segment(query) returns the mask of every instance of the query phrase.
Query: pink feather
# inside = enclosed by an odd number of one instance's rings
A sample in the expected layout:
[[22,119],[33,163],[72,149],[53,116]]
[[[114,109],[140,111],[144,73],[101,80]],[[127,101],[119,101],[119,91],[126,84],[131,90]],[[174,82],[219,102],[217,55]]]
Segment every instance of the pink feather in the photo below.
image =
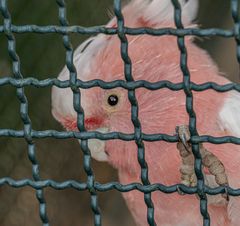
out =
[[[172,36],[154,36],[143,35],[141,36],[128,36],[129,48],[129,55],[132,61],[132,73],[135,80],[146,80],[150,82],[156,82],[162,80],[166,80],[176,83],[183,82],[183,76],[179,65],[180,55],[177,44],[177,38]],[[174,134],[176,125],[188,124],[189,117],[186,111],[186,98],[183,91],[172,91],[166,88],[154,91],[139,87],[136,91],[139,108],[139,116],[143,132],[148,134],[159,133]],[[81,90],[82,96],[82,104],[85,111],[87,129],[106,128],[110,131],[116,131],[126,133],[133,133],[134,129],[131,119],[131,107],[127,95],[127,90],[120,88],[109,90],[103,90],[99,88],[93,88],[86,90]],[[240,103],[239,94],[232,91],[228,93],[218,93],[212,90],[200,92],[193,92],[194,98],[194,107],[197,117],[197,128],[200,135],[222,136],[227,135],[240,135],[240,120],[239,113],[234,110]],[[111,81],[124,78],[124,66],[120,53],[120,40],[115,36],[98,35],[82,54],[83,45],[75,52],[75,64],[77,68],[79,78],[86,81],[94,79],[101,79],[105,81]],[[200,213],[199,200],[193,195],[165,194],[156,190],[152,196],[155,207],[155,219],[158,225],[167,226],[185,226],[202,225],[202,217]],[[146,160],[149,167],[149,178],[151,183],[161,183],[168,185],[180,183],[180,156],[175,144],[160,142],[144,142]],[[126,25],[132,27],[150,26],[159,27],[174,26],[172,14],[173,10],[172,5],[167,4],[165,0],[134,0],[123,9]],[[113,140],[105,142],[105,150],[100,150],[107,153],[109,163],[118,169],[120,182],[124,184],[135,182],[140,182],[140,168],[137,158],[137,147],[134,141],[128,142],[117,140]],[[191,81],[198,84],[210,81],[220,84],[225,84],[229,82],[226,78],[222,77],[217,67],[206,52],[195,45],[190,37],[185,37],[188,55],[188,66],[191,76]],[[203,144],[222,161],[225,167],[231,187],[240,187],[240,151],[238,146],[230,144],[217,145]],[[76,114],[72,106],[72,94],[70,89],[62,89],[54,88],[52,99],[54,116],[68,129],[76,129]],[[209,204],[208,208],[213,226],[239,226],[240,208],[240,202],[238,197],[231,197],[229,203],[225,205]],[[147,226],[146,209],[142,192],[132,191],[123,195],[136,221],[138,226]],[[181,1],[183,9],[183,18],[185,25],[191,25],[190,22],[195,16],[197,1],[191,0],[186,3]],[[119,98],[119,102],[115,107],[108,106],[107,97],[112,94],[116,94]],[[59,77],[60,81],[68,79],[69,74],[65,67]],[[112,27],[116,25],[116,20],[112,19],[107,26]],[[160,3],[166,7],[161,11]],[[231,113],[232,118],[228,119]],[[160,8],[155,7],[158,4]]]

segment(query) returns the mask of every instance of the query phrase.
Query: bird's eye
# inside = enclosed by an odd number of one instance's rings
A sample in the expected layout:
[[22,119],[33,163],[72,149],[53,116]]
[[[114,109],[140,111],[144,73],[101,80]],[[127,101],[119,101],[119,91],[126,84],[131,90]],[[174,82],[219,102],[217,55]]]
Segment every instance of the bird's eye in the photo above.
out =
[[119,99],[117,95],[113,94],[112,94],[108,97],[108,101],[107,99],[109,105],[112,106],[116,106],[118,103]]

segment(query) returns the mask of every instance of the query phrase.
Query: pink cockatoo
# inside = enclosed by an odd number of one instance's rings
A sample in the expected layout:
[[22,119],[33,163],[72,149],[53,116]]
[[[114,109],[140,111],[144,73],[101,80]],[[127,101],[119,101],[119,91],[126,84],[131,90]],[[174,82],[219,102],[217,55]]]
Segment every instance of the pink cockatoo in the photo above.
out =
[[[180,54],[177,44],[177,38],[173,36],[156,36],[144,35],[132,36],[128,35],[129,55],[132,61],[132,72],[134,80],[146,80],[150,82],[156,82],[162,80],[168,80],[174,83],[183,82],[183,77],[179,62]],[[115,131],[125,133],[134,133],[134,128],[131,118],[131,106],[128,99],[127,89],[117,88],[106,90],[96,87],[88,89],[81,89],[81,101],[85,114],[85,125],[87,130],[99,131],[104,133]],[[162,133],[173,135],[177,125],[188,125],[189,117],[186,111],[186,97],[183,91],[172,91],[166,88],[153,91],[143,88],[137,88],[136,92],[139,108],[139,118],[141,123],[142,131],[147,134]],[[193,92],[194,100],[194,108],[197,118],[197,128],[200,135],[223,136],[227,135],[240,136],[240,95],[234,91],[220,93],[210,89],[202,92]],[[120,53],[120,41],[118,37],[100,34],[95,37],[91,37],[78,47],[74,55],[74,62],[79,80],[88,81],[94,79],[101,79],[105,81],[112,81],[124,78],[124,66]],[[181,195],[177,193],[167,194],[155,190],[152,194],[155,211],[155,221],[158,226],[202,226],[202,218],[200,211],[199,199],[194,195]],[[114,167],[118,169],[119,179],[122,184],[128,184],[134,182],[141,182],[140,175],[141,170],[137,156],[137,147],[134,141],[111,140],[105,141],[90,138],[89,147],[92,157],[100,161],[107,161]],[[149,171],[149,179],[151,183],[161,183],[167,185],[173,185],[181,182],[181,176],[179,171],[181,159],[175,143],[160,142],[144,142],[145,148],[145,156]],[[125,25],[129,27],[175,27],[173,20],[174,10],[170,0],[133,0],[122,9],[125,20]],[[227,79],[221,76],[217,67],[206,52],[198,47],[193,42],[189,36],[184,39],[188,53],[188,66],[191,76],[191,80],[198,85],[210,81],[220,84],[230,83]],[[230,187],[240,188],[240,149],[237,145],[229,144],[216,145],[207,143],[203,145],[216,156],[224,164]],[[68,130],[76,130],[77,115],[73,107],[73,95],[70,88],[62,89],[53,86],[52,95],[52,112],[55,118]],[[240,197],[230,197],[229,202],[220,202],[214,195],[208,203],[208,208],[212,226],[238,226],[240,217]],[[144,199],[143,193],[135,190],[123,194],[129,208],[138,226],[148,226],[146,214],[147,208]],[[182,11],[182,18],[184,26],[197,26],[190,23],[196,16],[198,5],[197,0],[180,0]],[[59,80],[69,80],[69,72],[65,66],[59,76]],[[107,27],[117,27],[115,17],[107,25]]]

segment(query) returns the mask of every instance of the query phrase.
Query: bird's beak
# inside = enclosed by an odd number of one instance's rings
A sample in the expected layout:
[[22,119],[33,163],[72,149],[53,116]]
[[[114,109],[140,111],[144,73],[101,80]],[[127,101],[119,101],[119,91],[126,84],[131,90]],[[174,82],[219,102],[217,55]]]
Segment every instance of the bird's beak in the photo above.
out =
[[[99,161],[108,161],[108,156],[106,152],[105,151],[105,141],[97,139],[89,139],[88,142],[88,146],[90,150],[91,154],[91,156],[95,159]],[[106,127],[103,127],[102,120],[98,118],[91,117],[85,119],[85,126],[87,130],[96,131],[103,133],[106,133],[110,130]],[[78,131],[76,120],[76,119],[61,118],[61,122],[67,130],[72,131]],[[79,140],[79,143],[81,143],[81,140]]]
[[[99,161],[108,161],[108,156],[106,152],[105,151],[105,141],[97,139],[89,139],[88,142],[88,146],[90,150],[91,154],[91,156],[95,159]],[[104,127],[94,130],[102,133],[106,133],[110,130],[108,128]],[[80,139],[79,142],[81,142]]]

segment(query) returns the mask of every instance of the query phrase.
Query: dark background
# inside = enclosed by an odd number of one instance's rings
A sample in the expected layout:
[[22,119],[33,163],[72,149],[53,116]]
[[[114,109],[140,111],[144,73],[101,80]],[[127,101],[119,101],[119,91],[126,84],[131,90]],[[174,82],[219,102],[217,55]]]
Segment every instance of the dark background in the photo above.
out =
[[[21,60],[21,70],[24,77],[34,77],[39,79],[56,78],[65,63],[65,49],[62,43],[62,36],[55,34],[16,34],[17,46],[17,52]],[[44,139],[42,140],[35,140],[38,160],[40,164],[40,174],[42,179],[50,179],[61,181],[72,179],[80,181],[87,181],[82,165],[82,153],[78,143],[75,139],[67,140]],[[90,205],[90,197],[88,192],[81,192],[71,189],[59,191],[47,187],[44,191],[47,202],[47,210],[51,225],[62,226],[89,226],[94,224]],[[16,189],[3,185],[0,189],[0,226],[33,226],[41,225],[38,213],[38,203],[35,197],[35,191],[28,187]],[[25,140],[21,139],[0,137],[0,177],[10,177],[16,179],[31,178],[32,169],[27,154],[27,146]],[[42,25],[59,24],[58,17],[58,8],[55,1],[44,0],[40,1],[34,0],[9,0],[9,7],[12,17],[12,22],[17,25],[32,24]],[[112,8],[113,0],[67,0],[68,19],[71,25],[93,26],[105,24],[109,19],[107,11]],[[223,73],[233,81],[238,81],[239,75],[239,68],[236,58],[236,44],[234,39],[216,38],[197,38],[195,43],[207,50],[214,59]],[[29,114],[32,121],[33,129],[38,130],[53,129],[64,130],[54,119],[51,114],[51,88],[42,88],[26,87],[25,92],[29,102]],[[116,191],[99,193],[99,201],[102,212],[104,226],[133,226],[134,224],[120,193]],[[223,28],[229,28],[233,27],[230,11],[230,0],[201,0],[199,13],[197,21],[202,28],[216,27]],[[0,128],[22,129],[23,125],[19,112],[19,102],[16,96],[16,89],[10,86],[0,87]],[[100,163],[93,160],[92,165],[97,181],[104,183],[117,180],[117,172],[105,163]],[[7,50],[7,38],[0,32],[0,77],[12,76],[11,62]],[[72,34],[71,39],[75,49],[87,36]],[[4,21],[0,15],[0,25]]]

